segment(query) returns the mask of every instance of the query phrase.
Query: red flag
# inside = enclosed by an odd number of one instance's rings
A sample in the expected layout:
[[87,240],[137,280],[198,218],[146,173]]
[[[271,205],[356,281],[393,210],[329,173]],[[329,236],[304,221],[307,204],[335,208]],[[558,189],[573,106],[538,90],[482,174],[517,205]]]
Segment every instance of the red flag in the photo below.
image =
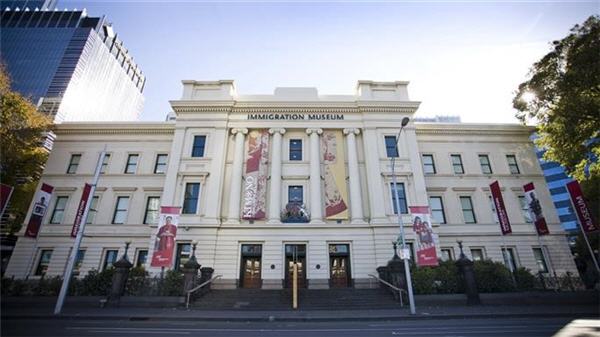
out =
[[2,216],[7,206],[13,191],[13,187],[8,185],[2,184],[0,184],[0,216]]
[[160,206],[159,224],[155,240],[155,245],[151,263],[151,267],[171,267],[173,263],[173,256],[175,245],[175,237],[176,239],[178,221],[181,208],[179,207],[174,207]]
[[506,209],[504,204],[503,199],[498,181],[496,181],[490,184],[490,188],[492,195],[492,197],[497,214],[502,233],[504,235],[512,233],[511,225],[510,224]]
[[32,210],[27,228],[25,232],[25,236],[35,238],[37,237],[42,221],[47,209],[53,190],[53,186],[43,183],[40,189],[36,194],[34,198],[34,205]]
[[438,262],[436,252],[433,230],[431,224],[429,206],[410,206],[410,211],[413,218],[413,230],[416,234],[417,238],[417,249],[416,253],[417,257],[417,265],[422,266],[438,266]]
[[525,198],[528,206],[531,218],[535,225],[537,231],[539,235],[545,235],[549,234],[549,230],[547,224],[543,215],[541,206],[540,202],[535,193],[535,188],[532,182],[523,186],[525,194]]
[[584,231],[588,233],[596,231],[599,229],[598,224],[594,220],[590,211],[584,199],[582,191],[580,186],[577,181],[572,181],[566,185],[569,192],[570,196],[572,202],[579,220],[582,226]]
[[86,183],[84,187],[79,205],[76,212],[75,221],[71,233],[71,237],[75,238],[79,230],[82,221],[86,221],[83,218],[87,203],[89,202],[90,194],[92,186]]

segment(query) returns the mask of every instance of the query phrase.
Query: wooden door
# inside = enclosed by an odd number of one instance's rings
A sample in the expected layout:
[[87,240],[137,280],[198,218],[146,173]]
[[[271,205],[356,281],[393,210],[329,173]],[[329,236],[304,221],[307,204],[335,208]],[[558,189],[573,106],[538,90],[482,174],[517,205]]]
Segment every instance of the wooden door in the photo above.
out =
[[344,256],[330,256],[331,287],[335,288],[344,288],[349,286],[349,273],[348,258]]
[[[306,274],[305,265],[306,265],[304,256],[297,259],[298,273],[298,288],[306,288]],[[291,289],[293,280],[293,266],[294,262],[292,258],[286,258],[286,262],[288,267],[288,272],[286,276],[286,287]]]
[[242,288],[261,288],[261,257],[244,257],[242,263],[243,261],[242,272]]

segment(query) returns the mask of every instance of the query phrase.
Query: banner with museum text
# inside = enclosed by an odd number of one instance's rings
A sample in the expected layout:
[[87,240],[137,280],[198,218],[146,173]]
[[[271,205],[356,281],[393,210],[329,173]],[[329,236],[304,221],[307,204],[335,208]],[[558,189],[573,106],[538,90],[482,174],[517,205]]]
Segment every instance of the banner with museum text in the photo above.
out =
[[246,159],[246,170],[243,195],[242,219],[256,220],[265,218],[266,212],[266,196],[268,172],[269,142],[269,133],[265,128],[260,130],[253,130],[249,132],[248,143],[248,151]]
[[343,219],[348,219],[348,210],[347,203],[348,197],[346,181],[344,147],[343,146],[343,135],[342,131],[324,131],[321,140],[321,152],[323,160],[324,170],[325,212],[325,218],[334,220]]
[[83,190],[79,205],[76,211],[75,221],[71,233],[71,237],[76,238],[77,234],[82,223],[87,219],[83,219],[83,215],[84,215],[87,204],[89,202],[92,185],[86,183]]
[[37,238],[38,234],[40,228],[48,207],[54,187],[50,185],[43,183],[40,188],[36,193],[34,199],[34,204],[25,233],[25,237]]
[[415,232],[417,239],[416,253],[417,257],[416,261],[418,266],[438,266],[438,262],[433,231],[431,223],[429,207],[427,206],[411,206],[409,207],[413,220],[413,231]]
[[496,211],[498,219],[501,229],[502,235],[506,235],[512,233],[512,229],[509,220],[506,209],[501,192],[501,190],[498,180],[490,184],[490,189],[492,196],[493,201]]
[[531,219],[535,226],[536,230],[539,235],[545,235],[549,234],[549,230],[544,216],[543,215],[541,206],[540,202],[535,193],[535,188],[533,182],[523,185],[525,195],[525,199],[528,206]]
[[151,267],[171,267],[173,263],[173,258],[175,246],[175,241],[177,233],[177,229],[181,208],[182,207],[162,206],[160,207],[159,224],[155,238],[154,249],[151,262]]
[[598,225],[595,221],[589,208],[584,198],[580,185],[576,180],[571,182],[567,183],[567,188],[570,195],[571,200],[574,207],[582,228],[587,233],[598,231],[600,229]]

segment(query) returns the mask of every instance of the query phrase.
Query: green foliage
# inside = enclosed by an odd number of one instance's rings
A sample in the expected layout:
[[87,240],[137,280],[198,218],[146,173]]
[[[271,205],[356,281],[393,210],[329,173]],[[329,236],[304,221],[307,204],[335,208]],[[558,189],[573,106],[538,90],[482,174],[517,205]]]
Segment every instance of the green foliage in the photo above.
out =
[[82,279],[72,282],[77,284],[73,288],[74,294],[82,296],[106,296],[109,294],[112,282],[112,279],[115,269],[111,267],[99,272],[94,269],[90,270],[86,276]]
[[183,274],[179,271],[172,270],[168,270],[165,274],[160,290],[160,294],[163,296],[181,296],[183,292]]
[[[530,71],[530,79],[519,86],[513,101],[513,106],[518,110],[517,117],[524,122],[537,121],[539,138],[537,142],[541,147],[546,148],[545,159],[559,162],[578,180],[582,181],[586,179],[583,170],[588,160],[589,153],[593,153],[600,157],[600,142],[589,143],[589,140],[600,138],[600,58],[598,54],[600,47],[600,16],[591,16],[583,24],[573,26],[570,34],[561,40],[552,42],[552,50],[534,65]],[[591,177],[600,177],[600,160],[590,166]],[[599,188],[597,181],[594,189]],[[527,100],[527,94],[531,99]]]
[[501,262],[495,262],[491,260],[474,261],[474,269],[478,290],[483,293],[488,292],[506,292],[515,290],[515,287],[513,283],[510,270]]
[[416,294],[430,294],[453,293],[460,292],[461,290],[459,277],[457,267],[453,261],[440,261],[438,267],[418,267],[413,266],[411,269],[411,275],[413,280],[414,290]]
[[152,290],[151,281],[148,277],[148,272],[142,267],[135,267],[130,270],[128,277],[128,280],[126,285],[125,294],[135,296],[151,295],[150,294]]
[[538,281],[535,275],[534,276],[528,268],[520,267],[515,270],[514,275],[516,282],[518,290],[531,290],[535,288],[538,282]]

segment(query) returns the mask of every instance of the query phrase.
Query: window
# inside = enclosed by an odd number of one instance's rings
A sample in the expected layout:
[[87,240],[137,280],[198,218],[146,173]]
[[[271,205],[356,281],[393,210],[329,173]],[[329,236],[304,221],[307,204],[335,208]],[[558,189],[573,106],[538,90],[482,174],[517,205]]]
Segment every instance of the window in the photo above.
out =
[[492,174],[492,170],[488,155],[479,155],[479,160],[481,168],[483,174]]
[[522,214],[525,221],[525,222],[530,223],[532,223],[533,222],[529,211],[529,207],[526,200],[525,196],[519,196],[519,201],[521,208]]
[[289,160],[292,161],[301,161],[302,159],[302,140],[300,139],[290,139],[289,144]]
[[543,273],[547,273],[549,271],[548,270],[544,255],[541,248],[533,248],[533,253],[538,267],[538,271]]
[[451,155],[451,160],[453,168],[454,173],[457,174],[464,174],[464,170],[462,162],[461,155],[457,154],[453,154],[455,155]]
[[129,197],[127,196],[121,196],[117,198],[112,224],[124,224],[126,220],[128,211],[129,201]]
[[81,158],[81,154],[72,154],[71,157],[68,167],[66,174],[75,174],[77,171],[79,163]]
[[98,196],[94,196],[91,201],[90,206],[87,217],[86,224],[90,224],[94,223],[95,217],[97,213],[99,198]]
[[110,159],[110,154],[106,153],[108,154],[105,154],[101,167],[100,172],[101,174],[105,174],[107,170]]
[[498,224],[499,222],[498,216],[496,211],[495,204],[494,204],[492,196],[488,196],[489,201],[492,212],[494,222]]
[[502,250],[504,262],[507,267],[508,268],[512,271],[514,271],[517,267],[517,262],[515,256],[515,252],[513,248],[503,248]]
[[203,136],[194,136],[193,146],[192,151],[192,157],[203,157],[204,155],[205,146],[206,136],[202,135]]
[[196,214],[197,210],[199,195],[200,183],[187,183],[185,190],[184,200],[182,214]]
[[520,174],[520,172],[515,155],[506,155],[507,160],[509,168],[509,170],[511,174]]
[[68,198],[67,196],[57,196],[56,200],[50,221],[51,224],[58,224],[62,223],[63,218]]
[[422,155],[424,173],[427,174],[435,174],[436,170],[433,155],[429,154],[426,154]]
[[288,189],[288,202],[298,203],[302,204],[303,202],[303,186],[289,186]]
[[470,250],[473,262],[474,261],[480,261],[484,260],[484,252],[482,248],[472,248]]
[[441,251],[441,260],[444,261],[453,261],[454,259],[454,257],[453,248],[442,248]]
[[124,173],[129,174],[134,174],[136,171],[138,163],[139,155],[137,154],[129,154],[128,157]]
[[429,197],[429,205],[430,203],[432,217],[434,218],[437,223],[444,224],[446,223],[444,210],[442,198],[441,196],[433,196]]
[[178,243],[177,246],[177,251],[175,265],[175,269],[177,270],[181,270],[185,264],[190,258],[191,256],[191,244],[189,243]]
[[168,156],[167,154],[158,154],[156,158],[156,161],[154,169],[154,173],[157,174],[162,174],[166,173]]
[[52,254],[53,250],[49,249],[47,250],[41,250],[37,266],[35,271],[35,275],[37,276],[41,276],[45,274],[46,274]]
[[392,208],[394,214],[398,214],[396,199],[396,195],[397,196],[400,204],[400,208],[401,214],[406,214],[408,213],[406,197],[405,193],[404,184],[402,183],[398,183],[396,188],[395,188],[393,183],[390,184],[391,192]]
[[397,141],[395,136],[385,136],[385,142],[387,157],[390,158],[395,157],[399,157],[399,155],[397,145]]
[[159,212],[160,206],[160,197],[154,196],[150,196],[149,198],[148,196],[144,220],[143,224],[154,224],[158,223]]
[[82,264],[83,260],[85,256],[85,252],[87,252],[83,249],[79,249],[77,254],[73,270],[73,272],[75,275],[79,275],[80,271],[80,268]]
[[145,263],[146,265],[148,254],[148,250],[144,250],[140,249],[142,250],[138,250],[135,265],[135,267],[144,267]]
[[476,219],[473,207],[472,201],[470,196],[461,196],[460,199],[462,211],[465,223],[476,223]]
[[117,261],[118,250],[106,250],[102,267],[102,271],[106,270],[108,268],[112,267],[113,263]]

